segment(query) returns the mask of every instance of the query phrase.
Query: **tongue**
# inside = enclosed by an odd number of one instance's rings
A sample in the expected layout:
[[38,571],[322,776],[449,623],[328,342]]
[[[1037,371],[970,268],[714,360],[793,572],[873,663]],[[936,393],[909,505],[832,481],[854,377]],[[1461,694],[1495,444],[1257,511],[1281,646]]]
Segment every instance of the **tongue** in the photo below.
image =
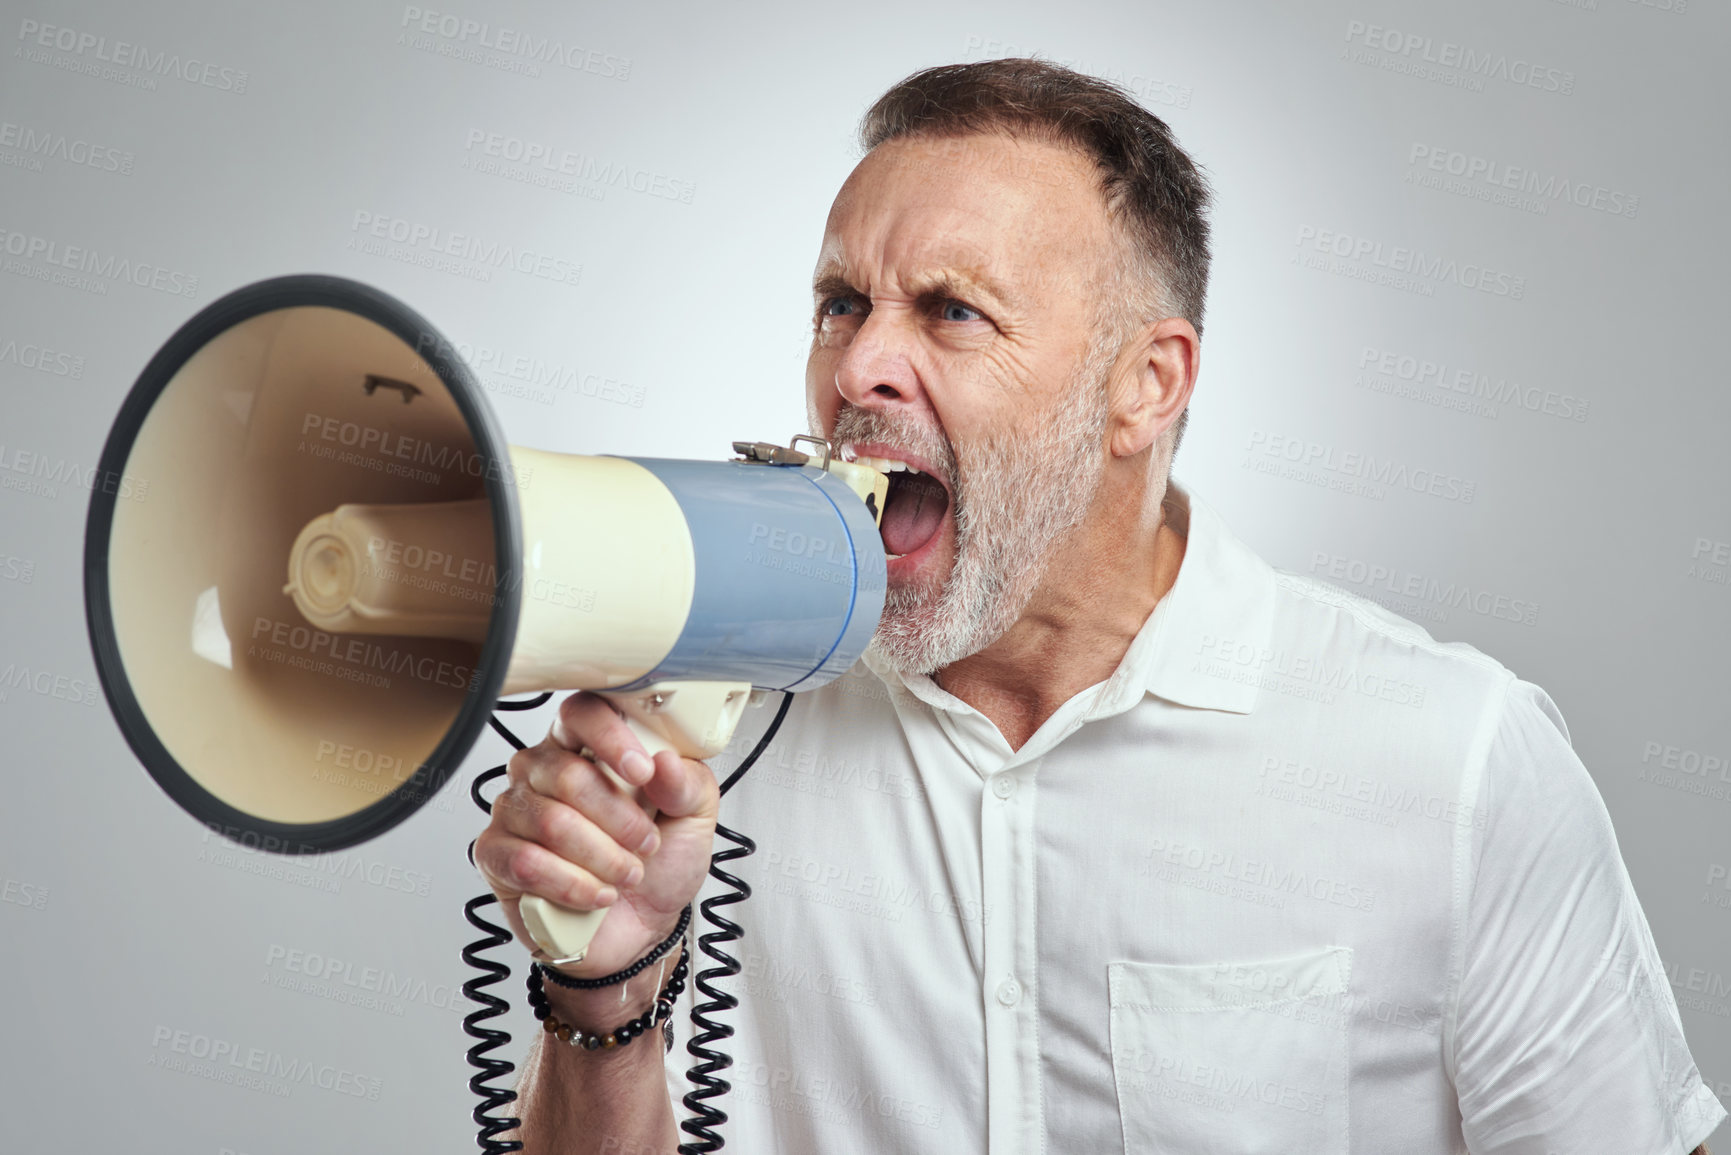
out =
[[941,484],[927,475],[904,472],[893,475],[880,528],[881,537],[886,551],[893,555],[905,555],[916,551],[930,541],[939,531],[949,504],[948,495]]

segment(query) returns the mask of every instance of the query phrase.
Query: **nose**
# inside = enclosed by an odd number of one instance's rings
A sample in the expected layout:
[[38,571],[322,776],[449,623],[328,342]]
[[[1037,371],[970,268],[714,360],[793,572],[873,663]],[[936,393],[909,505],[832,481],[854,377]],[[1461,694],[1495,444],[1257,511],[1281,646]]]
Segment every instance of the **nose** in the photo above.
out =
[[919,404],[923,399],[921,380],[914,364],[917,337],[908,318],[899,309],[879,308],[871,312],[853,335],[837,364],[835,382],[837,390],[846,401],[862,409],[891,410]]

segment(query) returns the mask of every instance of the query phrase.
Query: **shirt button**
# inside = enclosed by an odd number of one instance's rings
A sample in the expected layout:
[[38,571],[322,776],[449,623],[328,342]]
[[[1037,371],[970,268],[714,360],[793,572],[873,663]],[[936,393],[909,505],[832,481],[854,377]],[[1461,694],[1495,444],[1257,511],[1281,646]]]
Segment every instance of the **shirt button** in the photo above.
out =
[[997,1000],[1006,1008],[1015,1006],[1019,1001],[1022,993],[1019,984],[1011,977],[1000,983],[996,991]]
[[1006,774],[1001,774],[993,778],[992,791],[1000,800],[1007,800],[1015,793],[1016,783],[1014,778]]

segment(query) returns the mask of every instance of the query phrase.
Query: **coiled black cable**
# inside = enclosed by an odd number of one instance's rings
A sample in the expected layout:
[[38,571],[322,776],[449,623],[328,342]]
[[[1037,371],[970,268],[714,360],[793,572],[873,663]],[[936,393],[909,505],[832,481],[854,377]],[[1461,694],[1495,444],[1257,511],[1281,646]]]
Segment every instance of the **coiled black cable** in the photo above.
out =
[[[514,1116],[494,1116],[492,1112],[517,1100],[516,1090],[489,1085],[489,1081],[512,1074],[515,1066],[508,1060],[490,1057],[491,1052],[510,1043],[510,1032],[481,1025],[509,1011],[509,1003],[484,989],[510,978],[511,968],[500,960],[483,958],[479,952],[512,942],[511,931],[481,917],[478,910],[499,900],[490,891],[469,900],[464,908],[467,921],[486,936],[468,944],[460,954],[464,962],[484,973],[463,983],[463,994],[481,1006],[462,1021],[466,1033],[479,1041],[466,1052],[469,1064],[478,1069],[469,1082],[470,1090],[481,1099],[471,1115],[478,1128],[477,1143],[485,1155],[506,1155],[524,1150],[521,1140],[496,1140],[497,1134],[518,1128],[521,1120]],[[485,813],[490,815],[492,807],[480,792],[483,785],[507,773],[507,765],[499,765],[479,774],[469,787],[472,800]],[[496,703],[496,711],[516,711],[536,708],[552,698],[550,691],[524,701]],[[517,751],[526,746],[493,715],[489,724]],[[469,863],[474,866],[474,841],[468,848]]]
[[[710,1000],[694,1006],[692,1020],[697,1031],[687,1043],[688,1054],[699,1061],[687,1071],[687,1080],[697,1086],[681,1100],[693,1116],[683,1121],[680,1127],[696,1141],[679,1145],[679,1155],[701,1155],[722,1150],[725,1140],[712,1129],[726,1123],[728,1115],[709,1101],[727,1094],[732,1084],[717,1075],[732,1066],[732,1058],[712,1045],[734,1036],[734,1027],[711,1016],[738,1007],[738,998],[715,985],[715,980],[741,973],[741,963],[721,947],[742,938],[742,928],[718,912],[722,907],[746,901],[752,890],[745,881],[723,869],[723,865],[748,856],[756,850],[755,842],[719,822],[715,833],[736,845],[713,853],[709,875],[733,889],[703,901],[699,908],[705,920],[717,929],[699,936],[700,950],[719,965],[698,972],[693,986]],[[753,749],[719,787],[724,796],[760,757],[780,727],[791,705],[793,694],[785,691],[781,706]]]

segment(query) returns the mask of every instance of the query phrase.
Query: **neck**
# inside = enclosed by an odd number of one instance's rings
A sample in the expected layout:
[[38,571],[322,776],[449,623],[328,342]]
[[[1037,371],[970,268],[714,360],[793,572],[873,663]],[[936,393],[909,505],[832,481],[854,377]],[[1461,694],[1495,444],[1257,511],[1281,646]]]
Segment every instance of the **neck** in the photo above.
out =
[[1186,542],[1164,518],[1157,498],[1145,515],[1142,494],[1124,494],[1119,500],[1103,494],[1086,521],[1058,546],[1030,603],[1016,623],[992,645],[937,672],[937,684],[990,719],[1013,749],[1020,749],[1048,718],[1076,694],[1107,679],[1118,666],[1141,627],[1178,576]]

